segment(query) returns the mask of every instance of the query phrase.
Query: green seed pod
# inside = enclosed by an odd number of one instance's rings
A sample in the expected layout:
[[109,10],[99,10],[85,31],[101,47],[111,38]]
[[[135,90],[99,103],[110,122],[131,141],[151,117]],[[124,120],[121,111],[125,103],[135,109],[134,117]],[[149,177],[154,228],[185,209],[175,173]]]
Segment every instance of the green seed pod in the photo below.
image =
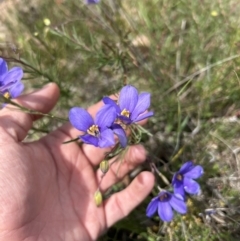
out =
[[99,207],[102,203],[102,193],[99,191],[101,190],[97,190],[94,195],[94,200],[97,207]]
[[100,164],[100,169],[104,174],[108,172],[107,171],[109,170],[109,162],[107,160],[103,160]]

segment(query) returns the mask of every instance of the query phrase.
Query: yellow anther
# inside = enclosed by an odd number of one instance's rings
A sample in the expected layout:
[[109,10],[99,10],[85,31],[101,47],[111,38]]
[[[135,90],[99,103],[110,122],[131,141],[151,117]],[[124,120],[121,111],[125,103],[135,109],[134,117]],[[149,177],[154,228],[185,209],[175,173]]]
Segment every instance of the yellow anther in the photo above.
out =
[[96,136],[99,136],[100,132],[99,133],[99,129],[97,125],[93,125],[90,127],[89,128],[87,131],[88,134],[98,137]]
[[122,109],[121,115],[129,118],[130,114],[130,112],[128,110],[124,109],[123,111]]
[[10,93],[8,91],[4,93],[3,96],[8,99],[12,98],[11,97]]

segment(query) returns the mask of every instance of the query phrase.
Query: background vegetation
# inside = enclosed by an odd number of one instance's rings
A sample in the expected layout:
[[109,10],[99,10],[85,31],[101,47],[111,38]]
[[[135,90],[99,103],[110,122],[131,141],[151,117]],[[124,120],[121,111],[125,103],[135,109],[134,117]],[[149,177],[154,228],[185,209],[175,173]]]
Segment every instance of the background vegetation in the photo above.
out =
[[[146,127],[153,135],[152,137],[144,136],[142,140],[148,149],[151,157],[161,172],[170,180],[174,171],[178,170],[182,163],[190,159],[204,166],[205,173],[201,180],[202,194],[188,201],[189,211],[186,216],[176,216],[173,222],[164,225],[157,217],[148,220],[145,215],[146,206],[152,195],[128,217],[111,228],[100,240],[174,240],[240,240],[240,200],[240,138],[240,82],[239,78],[240,68],[240,21],[239,17],[240,7],[238,0],[130,0],[103,0],[97,5],[87,5],[81,0],[9,1],[0,2],[1,17],[0,55],[6,58],[12,65],[22,65],[26,74],[24,80],[27,93],[49,82],[56,82],[61,90],[61,98],[53,113],[66,119],[69,108],[76,106],[86,107],[101,99],[104,95],[116,92],[125,82],[136,86],[141,91],[148,91],[152,93],[152,108],[155,114]],[[34,139],[60,125],[58,120],[46,118],[36,123],[28,138]],[[118,191],[129,182],[136,172],[149,167],[144,165],[112,189]],[[160,177],[158,182],[164,186]]]

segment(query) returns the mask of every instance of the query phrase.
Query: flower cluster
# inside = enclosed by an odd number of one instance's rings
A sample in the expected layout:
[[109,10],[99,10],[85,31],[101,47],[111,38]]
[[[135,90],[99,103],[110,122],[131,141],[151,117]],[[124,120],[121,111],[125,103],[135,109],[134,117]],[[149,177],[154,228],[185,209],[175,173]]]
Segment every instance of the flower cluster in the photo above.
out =
[[187,211],[187,207],[185,202],[186,200],[186,193],[194,195],[200,193],[200,187],[198,183],[194,179],[201,177],[203,173],[203,169],[200,165],[194,166],[193,161],[188,161],[181,167],[179,171],[175,173],[172,180],[172,185],[175,193],[171,193],[167,191],[163,191],[158,194],[157,197],[154,197],[149,204],[146,211],[146,215],[149,217],[153,216],[157,211],[160,218],[164,221],[168,222],[173,219],[173,210],[181,214],[185,214]]
[[21,80],[23,76],[23,70],[19,67],[14,67],[10,70],[8,70],[8,67],[6,62],[4,59],[0,58],[0,94],[9,99],[18,97],[22,92],[24,88],[24,86]]
[[[133,125],[138,122],[150,117],[153,116],[153,112],[147,110],[150,108],[150,93],[144,92],[139,94],[137,89],[130,85],[126,85],[121,90],[116,101],[108,97],[104,97],[103,100],[104,106],[99,110],[94,119],[86,109],[78,107],[71,108],[69,112],[69,119],[71,124],[82,133],[79,138],[82,142],[102,148],[113,146],[115,145],[114,135],[116,135],[120,143],[123,148],[127,146],[128,142],[125,130],[129,125]],[[200,186],[195,180],[203,175],[203,168],[199,165],[194,165],[192,161],[188,161],[181,167],[179,171],[174,174],[172,181],[173,193],[163,190],[157,196],[152,199],[147,208],[146,213],[147,217],[152,217],[157,212],[159,216],[163,221],[168,222],[172,220],[174,215],[174,210],[181,214],[186,214],[187,210],[186,199],[186,194],[198,194],[200,190]],[[100,169],[105,175],[109,168],[108,160],[103,160],[100,164]],[[101,203],[102,199],[99,191],[97,191],[95,197],[95,201],[98,206]]]
[[186,199],[185,194],[186,196],[186,193],[194,195],[199,193],[200,192],[200,188],[199,184],[193,179],[197,179],[201,177],[203,173],[203,169],[201,165],[194,166],[193,162],[192,161],[188,161],[181,167],[179,171],[175,173],[172,180],[172,184],[174,189],[174,193],[181,195],[184,199]]
[[88,113],[85,109],[77,107],[73,107],[69,112],[69,119],[71,124],[78,130],[84,133],[78,137],[85,143],[94,145],[101,148],[113,146],[115,143],[114,134],[117,136],[122,147],[126,147],[128,141],[125,132],[124,127],[140,121],[147,118],[153,116],[153,112],[147,112],[147,110],[150,106],[150,93],[143,93],[139,94],[136,88],[130,85],[126,85],[121,89],[118,100],[116,102],[108,97],[104,97],[103,101],[105,105],[97,112],[95,119]]

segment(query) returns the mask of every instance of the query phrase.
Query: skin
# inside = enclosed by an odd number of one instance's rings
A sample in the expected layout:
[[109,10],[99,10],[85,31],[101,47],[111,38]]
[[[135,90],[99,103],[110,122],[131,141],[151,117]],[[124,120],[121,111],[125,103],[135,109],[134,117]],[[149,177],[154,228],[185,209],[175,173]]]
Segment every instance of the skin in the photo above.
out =
[[[111,150],[98,148],[83,144],[81,148],[78,143],[62,144],[63,142],[77,137],[81,133],[67,123],[35,142],[23,142],[35,119],[40,118],[20,111],[8,104],[5,108],[0,111],[0,215],[0,240],[8,241],[48,241],[61,240],[74,241],[81,241],[95,240],[112,225],[119,220],[127,216],[150,192],[154,184],[154,176],[149,172],[142,172],[134,179],[128,187],[104,201],[100,207],[96,207],[94,200],[94,194],[97,189],[101,174],[96,168],[103,158],[105,152]],[[144,161],[146,156],[144,148],[140,145],[130,147],[119,169],[119,163],[114,162],[101,183],[101,190],[105,191],[122,178],[132,169]],[[26,107],[45,113],[49,112],[55,105],[59,96],[59,88],[54,84],[49,84],[42,89],[20,97],[15,101]],[[102,104],[100,102],[89,108],[89,112],[94,116]]]

